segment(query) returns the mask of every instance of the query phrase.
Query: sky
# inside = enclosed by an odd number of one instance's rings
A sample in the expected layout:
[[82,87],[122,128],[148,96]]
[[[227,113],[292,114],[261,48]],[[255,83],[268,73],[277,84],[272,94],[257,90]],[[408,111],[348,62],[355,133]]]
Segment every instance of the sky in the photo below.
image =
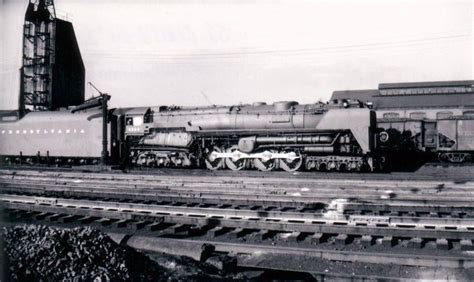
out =
[[[269,103],[284,100],[293,100],[305,103],[328,100],[334,90],[361,89],[376,89],[379,83],[473,79],[474,60],[473,51],[474,0],[307,0],[180,0],[99,0],[95,1],[73,0],[55,0],[57,16],[72,21],[86,69],[86,81],[91,81],[102,91],[112,95],[111,107],[167,105],[228,105],[261,101]],[[14,109],[18,107],[19,71],[21,66],[22,24],[28,0],[0,0],[0,109]],[[86,84],[86,99],[97,93]]]

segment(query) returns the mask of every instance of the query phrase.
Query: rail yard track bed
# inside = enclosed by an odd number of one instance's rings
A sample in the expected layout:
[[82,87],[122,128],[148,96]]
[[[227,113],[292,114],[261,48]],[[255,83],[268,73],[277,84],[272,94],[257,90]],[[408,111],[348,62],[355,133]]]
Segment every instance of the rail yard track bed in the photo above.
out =
[[277,171],[263,172],[250,170],[232,171],[220,170],[216,171],[212,171],[204,169],[184,169],[162,168],[127,168],[127,169],[111,166],[105,166],[97,165],[89,166],[85,165],[71,166],[22,165],[10,165],[0,164],[0,170],[56,172],[85,172],[92,173],[121,174],[125,172],[128,175],[149,175],[172,176],[197,176],[236,178],[246,178],[244,177],[273,179],[271,178],[282,179],[288,178],[295,179],[337,179],[360,180],[418,180],[447,179],[459,181],[467,180],[471,180],[474,172],[474,163],[455,164],[437,163],[427,163],[413,171],[401,171],[370,173],[354,173],[332,172],[299,171],[291,173],[283,171]]
[[474,180],[444,179],[321,179],[293,177],[263,177],[244,176],[231,178],[218,175],[149,174],[105,172],[97,173],[72,171],[0,170],[0,203],[6,224],[26,223],[51,225],[63,227],[92,226],[107,233],[121,234],[116,241],[144,251],[175,253],[180,251],[197,259],[203,254],[202,246],[212,246],[214,254],[224,254],[237,259],[239,267],[248,271],[271,271],[337,278],[396,278],[455,279],[468,280],[474,277],[471,272],[474,268],[474,205]]
[[[238,271],[260,270],[282,272],[294,278],[297,273],[304,273],[313,277],[343,279],[394,279],[418,278],[423,279],[443,279],[470,280],[474,275],[469,265],[471,261],[469,256],[462,257],[451,254],[442,254],[434,251],[415,254],[411,253],[389,252],[384,247],[377,251],[333,250],[313,247],[309,248],[303,244],[289,244],[283,241],[263,244],[254,242],[250,240],[246,241],[223,237],[219,240],[206,238],[206,236],[194,237],[187,236],[185,230],[175,233],[175,228],[171,228],[167,232],[131,231],[127,228],[120,228],[100,225],[94,227],[110,235],[117,243],[147,252],[152,255],[163,253],[190,256],[197,260],[202,260],[203,255],[210,257],[221,256],[236,258]],[[57,221],[51,222],[45,221],[39,223],[57,227],[74,227],[78,224],[73,222],[64,223]],[[204,254],[207,249],[202,246],[209,246],[213,248],[210,253]],[[228,266],[220,263],[219,267],[227,270]],[[15,222],[29,222],[25,217],[22,221]]]

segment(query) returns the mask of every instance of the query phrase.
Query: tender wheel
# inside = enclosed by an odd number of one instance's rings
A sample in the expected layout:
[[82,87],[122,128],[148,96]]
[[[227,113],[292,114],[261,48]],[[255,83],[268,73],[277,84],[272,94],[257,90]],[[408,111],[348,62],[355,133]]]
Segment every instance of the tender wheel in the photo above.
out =
[[280,159],[279,162],[279,167],[288,172],[293,172],[299,170],[303,164],[303,158],[300,153],[295,153],[295,157],[297,158],[291,159]]
[[215,152],[220,153],[223,151],[219,148],[220,147],[214,146],[211,150],[207,156],[205,160],[206,167],[210,170],[216,170],[223,167],[224,163],[224,159],[222,158],[216,158],[215,153]]
[[239,159],[238,157],[238,153],[236,151],[238,151],[238,147],[237,145],[234,145],[229,148],[230,149],[225,150],[229,153],[231,153],[236,152],[235,155],[235,159],[234,157],[230,158],[225,158],[225,163],[228,168],[232,170],[237,171],[242,169],[246,167],[247,163],[247,159],[243,158]]
[[276,168],[276,165],[278,161],[270,158],[270,157],[273,152],[274,151],[264,151],[263,153],[266,155],[268,155],[268,158],[257,158],[253,159],[253,164],[258,170],[263,171],[270,171]]
[[349,168],[346,163],[341,163],[337,166],[337,170],[343,172],[348,171],[349,169]]

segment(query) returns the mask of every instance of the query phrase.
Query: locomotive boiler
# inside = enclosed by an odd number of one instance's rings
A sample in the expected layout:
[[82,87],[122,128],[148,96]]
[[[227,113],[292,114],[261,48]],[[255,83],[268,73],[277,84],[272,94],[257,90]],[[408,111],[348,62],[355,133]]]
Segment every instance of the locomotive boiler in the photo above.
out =
[[176,107],[136,108],[122,111],[119,118],[124,124],[124,139],[131,163],[140,166],[164,167],[168,166],[177,167],[204,166],[212,170],[224,168],[239,170],[246,168],[255,168],[262,171],[281,169],[288,171],[294,171],[304,167],[304,169],[354,171],[367,169],[374,170],[379,164],[375,150],[375,114],[360,103],[350,103],[344,102],[329,104],[319,103],[301,105],[291,100],[268,105],[264,103],[256,103],[249,105],[201,107]]

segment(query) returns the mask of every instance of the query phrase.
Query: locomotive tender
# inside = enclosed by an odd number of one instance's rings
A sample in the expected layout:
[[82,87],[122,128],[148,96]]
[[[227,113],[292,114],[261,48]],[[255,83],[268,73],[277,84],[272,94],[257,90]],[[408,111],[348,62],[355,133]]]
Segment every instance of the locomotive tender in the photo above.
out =
[[[257,103],[250,105],[202,107],[160,107],[115,109],[108,111],[108,133],[106,138],[111,164],[122,161],[139,166],[166,167],[206,167],[212,170],[223,168],[234,170],[254,168],[264,171],[278,169],[293,171],[301,168],[323,170],[374,170],[380,165],[375,144],[376,136],[375,113],[360,103],[336,103],[329,105],[321,103],[300,105],[296,102],[277,102],[272,105]],[[101,146],[104,142],[102,132],[102,116],[99,107],[90,108],[78,106],[71,111],[37,112],[28,113],[20,120],[0,122],[0,134],[2,138],[0,145],[0,154],[6,162],[31,160],[61,163],[97,163],[101,154]]]

